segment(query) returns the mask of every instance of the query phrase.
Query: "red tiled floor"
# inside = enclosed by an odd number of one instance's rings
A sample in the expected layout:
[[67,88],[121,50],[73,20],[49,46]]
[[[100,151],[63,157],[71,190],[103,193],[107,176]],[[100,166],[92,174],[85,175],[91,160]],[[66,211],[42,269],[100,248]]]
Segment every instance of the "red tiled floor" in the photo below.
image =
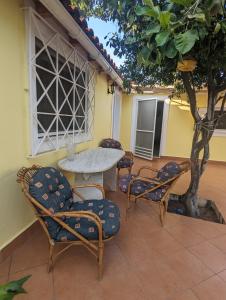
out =
[[168,300],[199,300],[192,291],[193,290],[186,290],[182,292],[180,292],[176,294],[171,298]]
[[221,236],[217,238],[210,240],[209,242],[215,246],[223,252],[226,253],[226,235],[222,235],[224,236]]
[[26,288],[27,294],[23,294],[16,297],[19,300],[28,300],[45,299],[49,299],[53,300],[53,277],[52,273],[48,273],[47,270],[47,265],[43,265],[41,266],[40,266],[29,269],[19,272],[10,274],[10,276],[9,280],[16,280],[28,275],[32,275],[24,285],[25,290]]
[[11,263],[11,257],[6,258],[3,262],[0,263],[0,277],[8,277],[9,272]]
[[195,287],[192,289],[195,294],[198,298],[200,300],[225,300],[226,298],[226,285],[224,281],[217,276],[214,276],[209,279],[203,282],[199,285]]
[[225,269],[226,267],[226,254],[221,251],[213,245],[207,241],[200,244],[190,248],[189,251],[195,255],[205,264],[212,270],[217,273]]
[[[97,281],[97,264],[95,258],[83,247],[70,248],[64,255],[57,260],[53,272],[47,274],[46,265],[48,254],[48,247],[47,240],[43,233],[41,228],[11,255],[13,256],[0,265],[0,283],[7,281],[10,270],[9,279],[15,279],[32,273],[32,278],[24,285],[29,294],[17,297],[19,299],[38,300],[42,299],[49,300],[109,300],[113,299],[134,300],[226,300],[226,253],[225,246],[226,226],[172,214],[168,214],[166,224],[163,229],[160,224],[158,207],[151,203],[143,201],[139,202],[130,209],[127,220],[125,218],[126,196],[119,192],[107,192],[107,196],[119,205],[122,217],[120,233],[114,239],[106,244],[104,258],[104,276],[101,281]],[[202,180],[200,190],[201,195],[212,199],[217,198],[220,206],[225,208],[226,217],[226,204],[224,204],[224,195],[226,195],[226,187],[219,186],[219,180],[216,180],[216,169],[220,178],[225,171],[222,167],[209,166]],[[189,175],[185,174],[174,187],[174,192],[183,193],[188,185]],[[158,168],[166,162],[162,160],[151,162],[136,159],[135,169],[144,164]]]
[[226,282],[226,270],[224,270],[219,273],[217,275]]

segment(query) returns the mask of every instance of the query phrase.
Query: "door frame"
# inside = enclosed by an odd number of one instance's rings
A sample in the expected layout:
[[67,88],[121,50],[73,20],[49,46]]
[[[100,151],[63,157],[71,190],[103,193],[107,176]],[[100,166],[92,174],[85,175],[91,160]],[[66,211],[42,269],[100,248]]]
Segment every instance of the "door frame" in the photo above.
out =
[[168,119],[169,109],[170,99],[166,96],[143,95],[139,96],[137,95],[133,97],[132,104],[132,114],[131,135],[131,139],[130,148],[133,153],[135,152],[136,131],[136,127],[138,108],[138,101],[141,100],[152,100],[163,101],[164,103],[163,113],[162,130],[160,146],[160,151],[159,155],[162,156],[165,154],[166,143],[167,135],[167,129]]
[[[118,138],[115,139],[120,140],[121,126],[121,119],[122,103],[122,92],[117,88],[115,88],[115,92],[112,97],[112,127],[111,134],[113,139],[114,137],[114,129],[115,131],[114,123],[115,117],[117,117],[118,125],[119,127]],[[117,93],[119,96],[119,114],[116,116],[115,116],[114,111],[116,103],[116,97]]]

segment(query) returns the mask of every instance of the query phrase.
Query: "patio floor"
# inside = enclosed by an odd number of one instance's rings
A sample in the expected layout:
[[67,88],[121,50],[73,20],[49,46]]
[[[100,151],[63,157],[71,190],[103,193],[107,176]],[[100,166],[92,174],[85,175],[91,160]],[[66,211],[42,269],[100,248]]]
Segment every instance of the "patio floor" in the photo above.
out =
[[[97,280],[97,265],[95,259],[82,247],[71,248],[67,253],[58,260],[52,273],[47,273],[48,246],[47,240],[39,226],[35,234],[22,245],[15,250],[11,257],[7,258],[0,266],[0,283],[27,275],[32,273],[32,278],[25,284],[28,294],[15,298],[34,300],[80,300],[125,299],[170,300],[226,300],[226,226],[176,215],[168,214],[165,228],[161,227],[158,214],[158,207],[148,202],[140,202],[130,210],[129,218],[125,221],[126,196],[120,192],[112,192],[107,195],[120,206],[122,217],[121,229],[117,237],[105,245],[104,276],[101,282]],[[222,177],[224,180],[226,167],[221,165],[210,164],[207,171],[202,180],[200,191],[201,195],[217,201],[218,206],[226,213],[226,185],[222,183]],[[175,192],[182,193],[186,188],[189,174],[182,177],[175,187]],[[147,164],[157,167],[165,163],[164,159],[151,162],[136,159],[136,168],[142,165]]]

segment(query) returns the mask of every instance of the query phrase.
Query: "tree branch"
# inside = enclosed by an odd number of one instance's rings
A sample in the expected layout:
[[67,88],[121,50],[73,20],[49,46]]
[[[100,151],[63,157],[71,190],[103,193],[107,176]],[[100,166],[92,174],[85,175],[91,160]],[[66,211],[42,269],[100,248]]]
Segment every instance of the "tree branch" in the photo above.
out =
[[187,94],[189,98],[190,103],[190,107],[192,115],[196,123],[200,121],[201,119],[201,118],[198,112],[197,105],[195,89],[192,86],[190,81],[190,77],[189,72],[182,72],[182,77],[185,89]]

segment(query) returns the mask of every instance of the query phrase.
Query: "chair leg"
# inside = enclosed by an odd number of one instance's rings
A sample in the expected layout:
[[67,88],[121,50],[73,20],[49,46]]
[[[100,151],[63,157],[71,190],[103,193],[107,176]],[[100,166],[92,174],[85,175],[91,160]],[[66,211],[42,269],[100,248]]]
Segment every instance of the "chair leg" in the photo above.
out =
[[166,225],[165,224],[166,215],[167,211],[167,206],[168,206],[166,202],[167,201],[164,201],[160,202],[160,221],[162,226]]
[[101,280],[103,276],[103,259],[104,249],[104,245],[103,243],[100,247],[99,245],[98,252],[98,274],[99,280]]
[[49,256],[48,269],[48,273],[51,272],[51,271],[53,267],[53,256],[54,244],[50,243],[49,250]]
[[128,167],[128,171],[129,175],[131,175],[132,167]]

